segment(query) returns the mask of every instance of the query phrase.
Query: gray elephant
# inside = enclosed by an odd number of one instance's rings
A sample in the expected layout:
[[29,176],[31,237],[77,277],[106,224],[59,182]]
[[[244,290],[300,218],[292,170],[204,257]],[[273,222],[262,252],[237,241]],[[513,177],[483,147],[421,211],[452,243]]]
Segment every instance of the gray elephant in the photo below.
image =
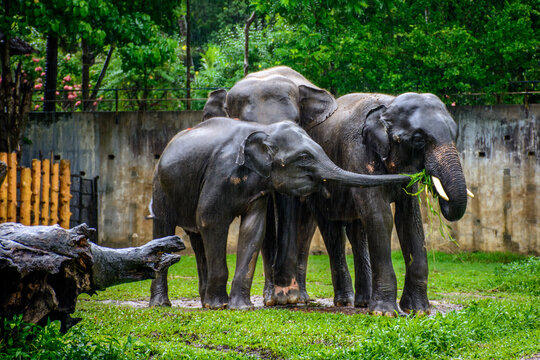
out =
[[[222,118],[214,118],[177,134],[169,143],[160,158],[154,174],[151,208],[154,225],[154,238],[174,234],[176,225],[182,227],[189,236],[196,257],[199,280],[199,291],[203,306],[214,309],[226,307],[240,309],[252,306],[250,299],[250,290],[257,257],[267,228],[267,205],[274,191],[295,196],[306,196],[323,189],[323,184],[338,184],[350,186],[371,186],[406,182],[409,178],[398,175],[386,175],[376,176],[356,174],[342,170],[332,163],[320,146],[313,141],[297,124],[287,121],[267,125]],[[229,298],[226,289],[228,274],[226,263],[226,248],[228,228],[235,216],[241,216],[236,267]]]
[[[305,272],[307,261],[307,252],[316,223],[319,227],[330,256],[336,305],[368,306],[370,312],[391,315],[399,312],[396,302],[397,284],[392,265],[390,242],[392,229],[395,224],[406,266],[405,284],[400,303],[401,309],[406,312],[429,313],[429,304],[427,295],[428,267],[421,216],[417,198],[406,194],[400,185],[388,185],[366,189],[360,188],[342,188],[329,184],[330,197],[323,197],[317,194],[309,197],[308,201],[313,218],[305,211],[299,215],[304,231],[299,233],[299,252],[297,276],[303,298],[308,298],[305,286]],[[431,94],[406,93],[396,97],[387,95],[358,93],[347,95],[337,99],[338,109],[332,116],[307,132],[338,166],[355,173],[377,174],[415,173],[425,168],[436,182],[442,216],[451,221],[459,220],[465,213],[468,192],[455,144],[457,125],[439,98]],[[345,259],[345,233],[349,239],[353,250],[355,269],[355,295]],[[395,203],[395,217],[390,207],[391,202]]]
[[[242,120],[268,124],[284,120],[293,121],[305,129],[309,129],[327,119],[338,108],[335,99],[329,92],[314,85],[300,74],[288,67],[280,66],[250,74],[233,86],[228,92],[222,89],[211,93],[204,108],[204,119],[219,116],[226,116]],[[266,305],[293,303],[305,300],[300,297],[299,289],[295,276],[297,250],[296,229],[296,216],[300,207],[305,206],[291,196],[283,194],[277,194],[275,202],[269,203],[268,220],[272,224],[276,223],[274,213],[277,213],[277,229],[273,226],[267,230],[262,252],[266,277],[265,281],[264,300]]]

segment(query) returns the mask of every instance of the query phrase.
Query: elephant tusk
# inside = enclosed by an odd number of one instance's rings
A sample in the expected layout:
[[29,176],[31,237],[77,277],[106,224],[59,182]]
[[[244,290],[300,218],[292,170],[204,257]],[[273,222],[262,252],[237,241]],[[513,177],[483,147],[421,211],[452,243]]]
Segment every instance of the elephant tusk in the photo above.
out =
[[475,197],[475,196],[468,188],[467,190],[467,194],[471,199]]
[[436,190],[440,197],[447,201],[449,201],[449,199],[446,193],[445,192],[441,182],[440,179],[434,176],[432,176],[432,178],[433,184]]

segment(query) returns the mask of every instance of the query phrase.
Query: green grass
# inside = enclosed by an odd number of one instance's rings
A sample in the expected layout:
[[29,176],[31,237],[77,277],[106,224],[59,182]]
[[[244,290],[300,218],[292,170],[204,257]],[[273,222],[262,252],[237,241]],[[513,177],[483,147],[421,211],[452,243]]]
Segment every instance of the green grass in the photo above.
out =
[[[140,309],[103,303],[95,300],[111,299],[122,300],[148,300],[150,281],[115,286],[92,297],[82,296],[74,315],[83,318],[82,322],[70,331],[61,341],[72,344],[88,344],[83,348],[94,349],[96,357],[82,356],[72,350],[71,356],[65,356],[51,345],[57,356],[44,358],[84,358],[129,359],[148,358],[157,359],[198,358],[333,359],[413,359],[518,359],[540,353],[540,323],[539,284],[540,260],[506,253],[473,253],[451,254],[436,253],[430,255],[429,298],[463,305],[463,309],[427,317],[386,318],[359,314],[349,315],[338,313],[293,311],[289,309],[261,309],[250,311],[211,311],[199,309],[165,308]],[[169,286],[171,299],[197,297],[197,280],[194,256],[184,256],[180,262],[171,268]],[[313,298],[333,297],[327,256],[310,256],[308,271],[308,291]],[[399,288],[403,286],[404,263],[400,253],[396,252],[393,257]],[[262,266],[258,263],[252,294],[262,295],[263,280]],[[228,256],[230,277],[233,271],[235,256]],[[54,334],[54,323],[46,330]],[[0,354],[6,344],[0,340]],[[38,344],[33,346],[46,349],[46,345]],[[348,257],[349,263],[352,270],[352,257]]]

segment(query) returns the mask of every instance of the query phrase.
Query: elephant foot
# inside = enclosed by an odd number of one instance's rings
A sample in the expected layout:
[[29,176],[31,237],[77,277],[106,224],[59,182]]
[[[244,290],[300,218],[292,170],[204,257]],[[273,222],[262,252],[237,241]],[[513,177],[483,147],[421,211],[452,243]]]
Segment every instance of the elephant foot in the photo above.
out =
[[161,306],[166,307],[170,307],[171,303],[168,296],[168,289],[166,285],[164,286],[157,282],[153,282],[151,288],[151,295],[149,303],[150,308],[151,307]]
[[295,304],[299,302],[300,298],[300,292],[298,284],[294,278],[293,278],[289,286],[281,287],[283,286],[274,285],[273,288],[265,288],[265,294],[264,302],[265,306],[270,306],[290,304]]
[[305,289],[300,289],[299,292],[299,296],[298,303],[302,303],[307,304],[311,301],[310,297]]
[[396,302],[389,302],[378,300],[380,301],[370,301],[368,308],[368,312],[373,315],[378,316],[395,317],[407,315],[399,309]]
[[154,296],[152,293],[149,304],[150,307],[171,307],[171,303],[167,295],[165,294],[159,294]]
[[360,308],[365,308],[369,306],[370,296],[366,296],[362,294],[356,294],[355,297],[354,302],[354,306]]
[[229,300],[228,297],[212,297],[206,296],[206,298],[203,304],[204,308],[216,310],[220,309],[224,309],[228,307]]
[[413,314],[417,316],[422,316],[429,315],[431,311],[429,303],[427,296],[408,296],[405,293],[400,300],[400,307],[405,313],[409,314]]
[[231,297],[228,307],[229,309],[244,310],[251,309],[255,307],[249,298],[241,297]]
[[336,294],[334,297],[334,305],[338,307],[341,307],[352,306],[354,302],[354,298],[353,294],[345,293],[341,294]]

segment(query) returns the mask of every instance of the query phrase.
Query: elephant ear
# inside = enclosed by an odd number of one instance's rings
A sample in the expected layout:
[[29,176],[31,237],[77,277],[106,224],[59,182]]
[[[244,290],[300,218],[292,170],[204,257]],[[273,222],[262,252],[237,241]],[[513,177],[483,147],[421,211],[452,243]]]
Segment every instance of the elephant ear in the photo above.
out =
[[300,117],[300,124],[304,129],[308,130],[324,121],[331,115],[332,115],[337,108],[337,103],[333,96],[327,91],[314,86],[304,85],[299,85],[300,105],[301,114]]
[[383,161],[387,159],[390,151],[389,136],[389,126],[382,116],[387,109],[385,105],[381,105],[368,112],[366,118],[362,132],[363,142],[375,151],[380,156]]
[[255,131],[247,136],[241,144],[237,154],[236,163],[238,165],[244,166],[254,171],[259,175],[263,177],[269,177],[271,171],[273,158],[275,153],[272,146],[268,141],[269,135],[262,131]]
[[226,112],[225,104],[227,93],[227,91],[223,89],[219,89],[213,91],[209,94],[208,99],[203,109],[203,121],[213,117],[228,117],[227,110]]

